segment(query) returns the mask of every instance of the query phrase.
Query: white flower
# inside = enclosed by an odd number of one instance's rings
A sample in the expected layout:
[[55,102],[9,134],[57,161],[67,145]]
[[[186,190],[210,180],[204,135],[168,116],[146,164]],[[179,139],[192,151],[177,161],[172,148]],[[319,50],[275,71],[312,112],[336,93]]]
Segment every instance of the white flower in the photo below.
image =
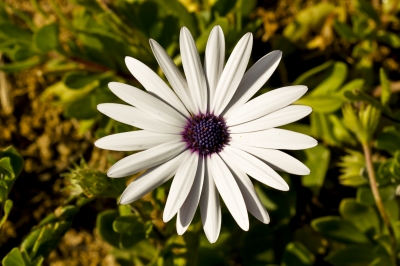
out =
[[133,75],[144,87],[148,93],[131,86],[115,82],[109,83],[109,88],[120,98],[131,105],[113,104],[99,104],[98,110],[113,119],[140,128],[144,130],[116,134],[105,137],[96,141],[95,145],[100,148],[119,151],[142,151],[126,157],[113,165],[106,174],[110,177],[117,178],[134,174],[146,169],[148,170],[129,185],[121,196],[120,203],[125,204],[133,202],[174,177],[163,214],[163,219],[166,223],[177,214],[176,226],[178,234],[183,234],[190,224],[199,203],[204,230],[209,242],[214,243],[219,235],[221,224],[220,194],[228,209],[240,227],[244,230],[249,229],[248,211],[263,223],[269,223],[270,219],[267,212],[261,202],[248,175],[260,182],[274,188],[285,191],[289,189],[288,184],[273,170],[278,170],[299,175],[307,175],[310,171],[302,162],[277,149],[297,150],[313,147],[318,143],[313,138],[299,133],[275,128],[303,118],[312,111],[311,107],[290,104],[300,98],[308,89],[304,86],[290,86],[274,90],[250,100],[273,73],[281,58],[281,51],[274,51],[266,55],[245,73],[252,47],[252,34],[248,33],[241,38],[224,66],[225,49],[224,36],[221,28],[217,25],[212,31],[207,43],[203,68],[193,38],[187,28],[182,28],[180,34],[180,45],[182,61],[186,80],[163,48],[154,40],[149,41],[156,58],[173,89],[169,88],[158,75],[141,62],[128,56],[125,61],[128,68]]

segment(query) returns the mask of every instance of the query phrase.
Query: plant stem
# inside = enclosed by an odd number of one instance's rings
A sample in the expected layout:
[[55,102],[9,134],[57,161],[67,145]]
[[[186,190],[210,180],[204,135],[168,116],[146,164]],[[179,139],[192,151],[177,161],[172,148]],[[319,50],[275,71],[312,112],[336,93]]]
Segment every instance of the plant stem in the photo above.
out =
[[367,142],[362,144],[365,157],[368,174],[370,185],[377,208],[383,221],[388,229],[390,239],[392,248],[392,259],[393,265],[397,265],[397,247],[395,233],[384,206],[378,189],[375,172],[373,166],[372,158],[371,153],[371,147]]

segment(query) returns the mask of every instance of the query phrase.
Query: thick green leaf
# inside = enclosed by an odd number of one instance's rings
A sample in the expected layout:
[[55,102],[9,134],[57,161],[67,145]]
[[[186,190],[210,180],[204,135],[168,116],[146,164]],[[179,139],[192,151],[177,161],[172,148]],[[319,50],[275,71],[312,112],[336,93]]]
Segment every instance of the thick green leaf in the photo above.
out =
[[377,210],[372,207],[363,205],[359,203],[353,198],[349,198],[347,199],[343,199],[340,204],[339,209],[340,214],[347,220],[354,224],[361,232],[366,233],[371,236],[380,233],[380,219]]
[[383,129],[382,133],[379,134],[376,139],[374,143],[375,147],[378,149],[386,151],[393,155],[399,149],[400,145],[400,133],[396,128],[395,126],[388,126]]
[[21,253],[18,248],[14,248],[3,258],[2,262],[3,266],[29,266],[27,265],[26,265],[22,257]]
[[327,216],[315,219],[311,223],[313,229],[320,233],[324,236],[330,239],[338,241],[343,243],[370,244],[369,238],[363,234],[360,230],[351,223],[339,217],[335,216]]
[[44,26],[37,31],[34,36],[34,42],[39,49],[45,52],[46,52],[57,49],[60,45],[58,37],[59,31],[58,25],[54,23],[52,23]]
[[94,97],[86,97],[73,102],[67,106],[64,110],[64,116],[68,118],[75,118],[80,120],[84,120],[94,118],[97,114],[98,116],[98,111],[96,110],[95,105]]
[[[375,205],[375,200],[372,193],[371,188],[368,186],[364,186],[359,188],[358,187],[357,194],[357,198],[356,196],[357,201],[361,204],[370,206]],[[394,199],[396,191],[396,187],[391,185],[391,186],[380,187],[378,188],[382,201],[389,201],[393,199]]]
[[289,266],[296,265],[300,266],[313,265],[314,259],[314,258],[313,254],[304,247],[301,243],[297,242],[290,242],[286,247],[283,256],[281,265],[284,266]]
[[137,228],[137,224],[140,224],[140,218],[138,215],[132,214],[131,215],[121,216],[116,219],[113,223],[113,228],[115,232],[123,234],[124,233],[131,233],[133,229]]
[[98,214],[96,221],[96,227],[99,231],[99,233],[102,239],[111,245],[117,248],[119,248],[119,242],[120,234],[119,234],[113,230],[113,224],[114,222],[119,216],[118,210],[108,210],[102,212]]
[[365,266],[369,264],[374,259],[374,255],[371,249],[361,246],[348,246],[344,248],[333,252],[332,252],[327,256],[326,261],[330,263],[335,266]]
[[308,159],[303,163],[308,166],[310,170],[310,174],[305,176],[301,178],[302,184],[304,186],[310,188],[310,189],[316,197],[319,195],[319,192],[324,182],[330,161],[330,150],[321,145],[319,145],[311,149],[308,149],[304,151]]

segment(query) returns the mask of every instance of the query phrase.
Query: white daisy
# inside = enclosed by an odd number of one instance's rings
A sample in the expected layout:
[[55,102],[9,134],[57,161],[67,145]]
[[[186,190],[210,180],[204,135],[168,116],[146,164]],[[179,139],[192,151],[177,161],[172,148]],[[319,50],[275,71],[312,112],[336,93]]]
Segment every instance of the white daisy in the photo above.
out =
[[218,239],[221,225],[221,208],[219,194],[238,225],[244,230],[249,230],[248,211],[263,223],[269,223],[270,219],[256,192],[248,175],[260,182],[274,188],[285,191],[289,189],[288,185],[274,170],[278,170],[299,175],[307,175],[310,171],[302,162],[277,149],[296,150],[314,147],[317,143],[313,138],[299,133],[275,128],[303,118],[312,111],[311,107],[290,104],[300,98],[308,89],[304,86],[292,86],[276,89],[250,100],[273,73],[281,58],[281,51],[274,51],[266,55],[245,73],[252,49],[252,34],[248,33],[241,38],[224,67],[225,45],[222,29],[217,25],[212,31],[207,43],[203,68],[193,38],[187,28],[182,28],[180,34],[180,46],[185,78],[163,48],[154,40],[149,41],[154,54],[173,90],[148,67],[136,59],[127,57],[125,62],[132,75],[143,85],[147,92],[128,85],[112,82],[108,86],[116,95],[130,105],[114,104],[99,104],[97,110],[120,122],[134,126],[144,130],[115,134],[100,139],[94,144],[100,148],[119,151],[142,151],[126,157],[114,164],[106,174],[113,178],[124,177],[148,169],[127,187],[120,199],[120,204],[128,204],[142,197],[174,176],[162,218],[166,223],[177,214],[176,224],[178,234],[183,234],[190,225],[199,202],[203,228],[208,239],[212,244]]

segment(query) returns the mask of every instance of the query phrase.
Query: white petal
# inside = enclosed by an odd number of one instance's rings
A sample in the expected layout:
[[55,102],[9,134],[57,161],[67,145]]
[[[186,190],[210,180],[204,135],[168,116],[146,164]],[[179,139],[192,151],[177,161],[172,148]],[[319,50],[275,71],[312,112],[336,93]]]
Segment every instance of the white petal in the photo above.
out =
[[200,200],[200,209],[203,227],[206,236],[210,243],[215,243],[217,240],[220,232],[221,226],[221,211],[219,195],[213,179],[209,158],[205,158],[205,169],[204,182]]
[[236,143],[231,143],[231,145],[235,147],[245,151],[251,154],[262,160],[266,163],[272,168],[276,170],[283,171],[293,174],[298,175],[306,175],[310,174],[309,168],[301,162],[295,158],[279,150],[268,149],[253,147]]
[[181,52],[182,62],[189,88],[192,99],[193,104],[197,107],[197,112],[205,113],[207,110],[207,86],[205,77],[197,49],[195,43],[191,34],[187,28],[183,27],[180,32],[180,48]]
[[267,224],[270,222],[270,218],[265,208],[261,202],[259,198],[251,181],[244,171],[241,170],[235,163],[225,152],[218,153],[225,162],[231,171],[236,181],[243,196],[246,206],[247,210],[256,218],[262,222]]
[[158,166],[149,169],[143,174],[135,180],[129,184],[121,196],[120,201],[121,204],[128,204],[137,200],[164,183],[174,176],[178,168],[189,155],[191,151],[187,150],[172,159]]
[[235,109],[243,105],[263,86],[273,73],[277,67],[281,59],[282,55],[282,51],[274,51],[269,53],[260,59],[246,72],[237,89],[234,95],[225,110],[224,113],[228,114]]
[[287,130],[281,129],[272,128],[266,130],[248,133],[244,133],[230,134],[231,138],[231,143],[238,143],[250,146],[272,149],[277,149],[298,150],[305,149],[313,147],[317,145],[317,141],[311,137],[303,134]]
[[208,39],[205,54],[204,70],[209,90],[208,91],[208,103],[209,108],[213,101],[217,85],[223,70],[224,65],[225,53],[225,41],[223,32],[221,27],[217,24],[212,30]]
[[197,112],[197,110],[193,104],[191,98],[187,82],[183,75],[164,49],[154,40],[150,38],[150,45],[157,60],[166,77],[171,85],[175,92],[182,101],[188,110],[192,112]]
[[163,214],[163,221],[168,222],[178,211],[182,205],[185,201],[192,187],[196,174],[198,166],[199,158],[198,153],[191,153],[185,161],[181,165],[178,169],[176,174],[171,185],[166,203]]
[[102,113],[115,120],[135,127],[154,132],[167,133],[174,134],[178,134],[183,131],[183,127],[179,127],[169,124],[165,123],[151,116],[139,109],[131,106],[120,104],[106,103],[97,105],[97,109]]
[[121,99],[126,102],[134,106],[155,118],[166,123],[171,124],[177,126],[184,127],[186,119],[178,112],[167,104],[158,99],[151,95],[139,89],[129,85],[121,83],[116,82],[112,82],[108,84],[111,91]]
[[237,184],[232,174],[226,165],[223,161],[218,154],[212,154],[210,158],[210,164],[214,181],[218,190],[228,209],[232,215],[235,220],[242,229],[246,231],[249,229],[249,223],[246,206],[243,197]]
[[227,157],[242,170],[258,181],[271,187],[280,190],[285,191],[289,190],[289,187],[283,178],[278,174],[270,167],[266,164],[252,155],[234,147],[229,146],[225,146],[223,152],[225,155]]
[[231,125],[235,125],[247,122],[258,118],[283,108],[300,98],[307,90],[306,86],[299,85],[297,86],[290,86],[277,89],[266,93],[251,100],[242,106],[237,108],[224,117],[227,119],[227,124]]
[[248,33],[243,36],[234,49],[228,60],[226,65],[223,71],[217,86],[214,101],[213,101],[211,110],[217,115],[221,114],[232,98],[242,78],[245,71],[251,54],[253,39],[251,33]]
[[280,126],[288,124],[296,121],[308,115],[312,112],[312,108],[307,106],[297,105],[291,105],[274,112],[249,122],[233,126],[230,126],[228,123],[230,133],[238,133],[258,131]]
[[107,136],[97,140],[94,145],[102,149],[112,150],[117,151],[130,151],[143,150],[148,149],[163,143],[182,140],[182,136],[175,134],[168,134],[152,132],[143,130],[133,131],[115,134]]
[[177,110],[186,117],[190,117],[188,112],[180,100],[168,86],[159,76],[143,63],[131,57],[125,57],[125,62],[127,67],[132,74],[142,85],[145,89],[155,95],[160,99],[171,106]]
[[136,153],[126,157],[120,160],[116,163],[108,170],[107,175],[110,177],[123,177],[134,174],[143,170],[153,167],[173,158],[184,150],[186,146],[185,142],[179,141],[175,141],[162,144],[141,152]]
[[203,157],[199,157],[199,162],[196,174],[196,176],[191,189],[185,201],[181,207],[178,212],[176,225],[178,234],[181,235],[186,231],[190,224],[195,214],[197,207],[199,203],[203,185],[205,168],[205,160]]

